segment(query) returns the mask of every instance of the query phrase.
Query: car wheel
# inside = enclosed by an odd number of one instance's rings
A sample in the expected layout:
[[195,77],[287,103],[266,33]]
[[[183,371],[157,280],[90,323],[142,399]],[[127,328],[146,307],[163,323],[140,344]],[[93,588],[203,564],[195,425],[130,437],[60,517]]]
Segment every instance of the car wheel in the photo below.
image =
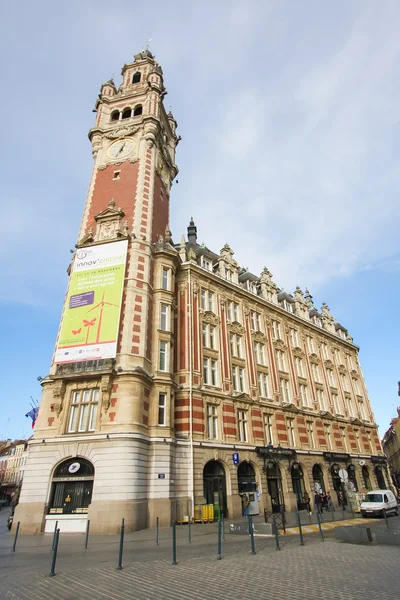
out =
[[362,511],[361,510],[362,517],[365,518],[366,517],[366,513]]
[[399,515],[399,511],[397,506],[394,510],[394,515],[397,516]]

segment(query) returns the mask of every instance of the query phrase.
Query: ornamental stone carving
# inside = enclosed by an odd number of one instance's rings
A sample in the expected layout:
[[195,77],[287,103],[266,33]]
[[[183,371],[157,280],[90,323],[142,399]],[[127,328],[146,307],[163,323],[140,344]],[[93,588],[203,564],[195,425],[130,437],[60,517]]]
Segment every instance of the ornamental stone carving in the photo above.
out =
[[245,328],[239,323],[235,321],[235,322],[228,324],[228,328],[229,332],[235,334],[240,335],[244,335],[245,333]]
[[278,339],[273,341],[274,348],[277,350],[281,350],[284,351],[288,348],[287,347],[284,341],[280,339]]
[[313,353],[312,353],[309,358],[310,358],[310,362],[319,365],[321,361],[317,354]]
[[217,315],[209,311],[200,311],[201,318],[203,323],[207,323],[216,326],[219,324],[220,320]]
[[332,361],[329,359],[328,359],[324,361],[325,367],[328,369],[332,370],[334,369],[334,365]]
[[292,352],[294,356],[300,358],[304,358],[305,354],[305,353],[302,348],[301,348],[297,346],[293,348]]
[[344,374],[345,375],[347,374],[347,370],[345,366],[342,363],[340,366],[339,364],[338,370],[340,374]]
[[110,399],[112,387],[111,375],[104,375],[106,376],[102,376],[101,381],[102,403],[103,408],[104,408],[107,412],[110,406]]
[[104,133],[104,137],[111,140],[120,138],[134,135],[139,131],[140,127],[136,126],[126,126],[124,125]]

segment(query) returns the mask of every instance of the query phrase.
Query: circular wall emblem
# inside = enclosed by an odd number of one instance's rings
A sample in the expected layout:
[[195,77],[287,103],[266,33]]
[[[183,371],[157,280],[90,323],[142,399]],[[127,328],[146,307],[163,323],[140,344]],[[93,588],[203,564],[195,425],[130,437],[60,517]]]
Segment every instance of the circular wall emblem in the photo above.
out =
[[71,473],[76,473],[80,468],[80,463],[78,462],[74,462],[69,466],[68,471]]

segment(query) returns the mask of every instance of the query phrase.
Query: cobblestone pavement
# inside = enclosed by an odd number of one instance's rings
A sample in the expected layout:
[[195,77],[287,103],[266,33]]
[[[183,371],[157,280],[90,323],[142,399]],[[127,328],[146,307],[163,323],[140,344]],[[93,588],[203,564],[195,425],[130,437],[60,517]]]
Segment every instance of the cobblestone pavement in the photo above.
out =
[[[188,527],[183,525],[177,529],[178,565],[171,565],[171,532],[170,528],[160,529],[160,545],[155,544],[154,529],[126,534],[122,571],[116,571],[118,552],[118,536],[94,536],[90,538],[88,551],[84,551],[84,536],[79,534],[65,534],[61,537],[55,577],[49,578],[52,535],[20,536],[15,553],[11,552],[13,536],[5,532],[5,519],[2,512],[0,516],[0,598],[10,600],[92,600],[115,599],[148,600],[152,599],[189,600],[248,600],[249,596],[296,600],[341,600],[375,598],[385,600],[399,597],[397,576],[399,549],[395,547],[371,545],[350,545],[335,541],[333,532],[326,532],[324,543],[316,534],[305,535],[305,546],[300,548],[298,536],[280,536],[281,551],[276,551],[274,538],[256,538],[256,555],[250,555],[249,536],[226,534],[223,544],[222,560],[217,560],[216,524],[192,526],[192,543],[188,544]],[[400,526],[400,520],[394,519],[389,521],[391,527]],[[368,522],[371,527],[382,527],[382,523]]]

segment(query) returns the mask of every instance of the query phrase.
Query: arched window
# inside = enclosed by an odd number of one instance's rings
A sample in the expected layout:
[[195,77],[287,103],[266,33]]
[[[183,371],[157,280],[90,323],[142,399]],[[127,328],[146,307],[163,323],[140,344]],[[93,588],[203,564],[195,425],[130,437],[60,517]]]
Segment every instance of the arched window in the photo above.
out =
[[143,105],[137,105],[134,109],[134,116],[137,116],[141,115],[143,111],[142,106]]
[[122,115],[122,119],[126,119],[131,117],[132,113],[131,108],[125,108],[123,111]]
[[253,466],[245,461],[240,463],[238,470],[238,490],[240,495],[246,492],[251,492],[256,491],[257,486],[255,472]]
[[94,468],[91,462],[83,458],[74,457],[66,460],[59,464],[55,470],[53,477],[49,508],[49,514],[86,514],[91,501],[94,475]]
[[377,465],[374,470],[379,490],[380,489],[386,489],[386,485],[384,477],[382,470],[382,467],[378,465],[378,467]]
[[371,482],[370,479],[368,467],[364,466],[362,468],[362,474],[364,482],[364,485],[367,490],[372,490]]
[[295,463],[291,469],[291,474],[293,490],[296,496],[298,510],[302,510],[306,508],[304,500],[305,487],[304,482],[304,477],[302,468],[299,463]]
[[349,482],[351,482],[352,483],[354,487],[354,491],[358,492],[358,487],[356,479],[355,469],[354,465],[349,465],[347,468],[347,470],[349,478]]
[[132,80],[132,84],[139,83],[141,79],[141,73],[139,72],[137,72],[133,75]]
[[120,114],[118,110],[114,111],[113,111],[111,115],[111,121],[115,121],[119,120],[119,118]]
[[322,493],[320,492],[325,492],[325,486],[322,468],[319,464],[315,464],[313,467],[312,472],[314,484],[314,491],[317,492]]
[[214,504],[214,515],[218,506],[225,516],[227,516],[226,482],[224,467],[216,460],[211,460],[204,466],[203,473],[204,496],[207,504]]

